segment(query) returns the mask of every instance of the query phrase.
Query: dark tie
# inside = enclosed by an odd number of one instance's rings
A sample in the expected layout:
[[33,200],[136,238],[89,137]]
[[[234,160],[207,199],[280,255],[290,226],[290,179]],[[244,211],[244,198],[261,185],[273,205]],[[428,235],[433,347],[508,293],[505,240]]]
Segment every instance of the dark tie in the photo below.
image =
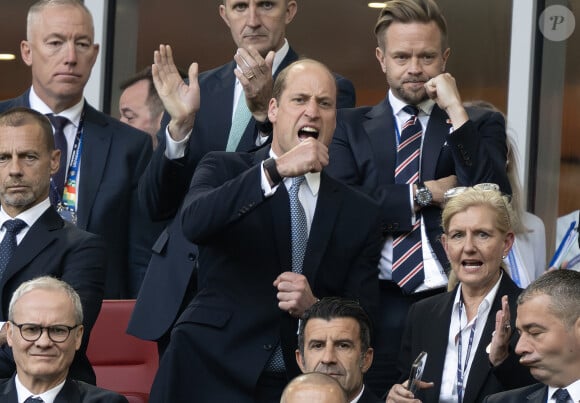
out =
[[39,397],[36,397],[30,396],[23,402],[26,403],[41,403],[45,402]]
[[554,398],[556,403],[569,403],[571,397],[566,389],[559,389],[554,392],[553,397]]
[[9,220],[4,222],[3,226],[6,230],[4,237],[0,243],[0,277],[1,279],[7,266],[17,246],[16,236],[23,228],[27,226],[25,222],[19,219],[15,219],[13,220]]
[[55,130],[54,133],[55,147],[61,151],[59,170],[51,177],[56,187],[59,200],[50,200],[54,206],[62,197],[66,179],[67,167],[67,154],[68,150],[67,141],[64,132],[65,126],[70,122],[66,117],[53,115],[54,114],[46,114]]
[[[414,227],[411,231],[395,237],[393,241],[393,253],[392,280],[398,284],[404,294],[410,294],[423,282],[424,278],[421,238],[421,215],[417,214]],[[412,116],[403,124],[400,140],[397,149],[397,163],[395,173],[395,184],[413,184],[418,182],[419,176],[419,170],[420,150],[422,138],[422,127],[418,117],[418,108],[408,105],[403,110]]]
[[302,273],[302,269],[308,238],[307,222],[304,209],[298,197],[300,186],[305,179],[304,175],[292,178],[292,184],[289,190],[290,212],[291,216],[292,260],[292,271],[298,273]]

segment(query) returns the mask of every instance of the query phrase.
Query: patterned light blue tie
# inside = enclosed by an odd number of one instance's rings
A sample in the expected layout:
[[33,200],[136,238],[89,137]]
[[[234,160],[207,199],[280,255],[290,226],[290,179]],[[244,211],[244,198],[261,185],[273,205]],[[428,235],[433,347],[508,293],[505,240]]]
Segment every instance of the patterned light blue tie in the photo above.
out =
[[[411,294],[424,280],[423,261],[421,239],[421,215],[417,214],[414,227],[410,232],[402,234],[393,239],[393,253],[392,280],[397,283],[402,290],[404,294]],[[418,182],[419,174],[420,151],[422,136],[422,127],[418,117],[418,109],[413,106],[407,105],[403,110],[412,116],[404,123],[397,151],[397,164],[395,172],[395,184],[413,184]]]
[[571,399],[571,397],[566,389],[559,389],[554,392],[553,397],[554,398],[556,403],[569,403]]
[[[302,273],[302,269],[308,238],[308,232],[306,216],[304,209],[298,197],[298,193],[301,185],[305,179],[304,175],[292,178],[292,184],[288,192],[289,194],[291,226],[292,260],[292,271],[296,273]],[[286,369],[280,344],[278,344],[266,365],[266,370],[272,372],[282,372]]]
[[252,115],[247,105],[246,100],[245,94],[242,90],[232,119],[232,123],[228,138],[228,141],[226,147],[226,151],[234,151],[236,150],[243,135],[245,131],[249,121]]
[[303,175],[292,179],[292,184],[289,190],[289,194],[291,221],[292,247],[292,271],[298,273],[302,273],[302,269],[308,238],[308,232],[306,216],[304,209],[298,197],[298,193],[301,185],[305,178]]
[[25,222],[19,219],[12,220],[4,221],[3,227],[7,230],[0,244],[0,277],[1,279],[9,262],[17,246],[17,242],[16,237],[21,230],[27,226]]

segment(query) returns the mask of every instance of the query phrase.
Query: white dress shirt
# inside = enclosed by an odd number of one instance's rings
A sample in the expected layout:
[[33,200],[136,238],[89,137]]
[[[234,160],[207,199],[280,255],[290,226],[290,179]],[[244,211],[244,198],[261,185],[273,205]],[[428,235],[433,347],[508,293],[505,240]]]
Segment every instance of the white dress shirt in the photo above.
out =
[[28,398],[32,396],[41,398],[44,403],[54,403],[56,397],[61,390],[64,386],[66,379],[62,382],[54,387],[38,395],[32,393],[20,382],[18,373],[15,377],[15,382],[18,399],[18,403],[23,403]]

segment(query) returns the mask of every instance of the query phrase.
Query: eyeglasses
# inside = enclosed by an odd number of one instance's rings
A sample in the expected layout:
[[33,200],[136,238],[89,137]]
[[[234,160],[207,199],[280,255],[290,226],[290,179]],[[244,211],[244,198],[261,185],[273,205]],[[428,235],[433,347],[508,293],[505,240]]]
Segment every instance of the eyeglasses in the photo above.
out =
[[18,324],[11,322],[14,326],[18,327],[21,335],[23,339],[29,342],[35,342],[41,337],[44,330],[46,330],[50,340],[56,343],[64,343],[68,338],[71,331],[79,326],[78,324],[74,326],[60,325],[56,325],[45,327],[35,324],[30,323]]
[[[501,193],[499,185],[492,183],[481,183],[475,185],[471,187],[464,186],[460,187],[455,187],[448,190],[444,193],[444,203],[446,203],[452,198],[464,192],[469,189],[474,189],[480,191],[493,191]],[[502,197],[509,203],[511,200],[511,196],[502,193]]]

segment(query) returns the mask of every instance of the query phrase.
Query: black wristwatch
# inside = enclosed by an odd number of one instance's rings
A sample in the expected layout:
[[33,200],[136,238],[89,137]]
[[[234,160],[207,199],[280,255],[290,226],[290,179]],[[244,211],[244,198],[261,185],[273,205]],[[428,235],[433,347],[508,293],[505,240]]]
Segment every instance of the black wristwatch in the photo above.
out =
[[422,181],[421,181],[417,183],[417,191],[416,191],[414,199],[417,204],[421,207],[426,207],[430,205],[433,199],[431,191],[428,189]]
[[273,158],[269,158],[265,160],[264,159],[263,165],[270,178],[273,183],[274,186],[280,184],[283,180],[282,176],[279,173],[276,166],[276,160]]

